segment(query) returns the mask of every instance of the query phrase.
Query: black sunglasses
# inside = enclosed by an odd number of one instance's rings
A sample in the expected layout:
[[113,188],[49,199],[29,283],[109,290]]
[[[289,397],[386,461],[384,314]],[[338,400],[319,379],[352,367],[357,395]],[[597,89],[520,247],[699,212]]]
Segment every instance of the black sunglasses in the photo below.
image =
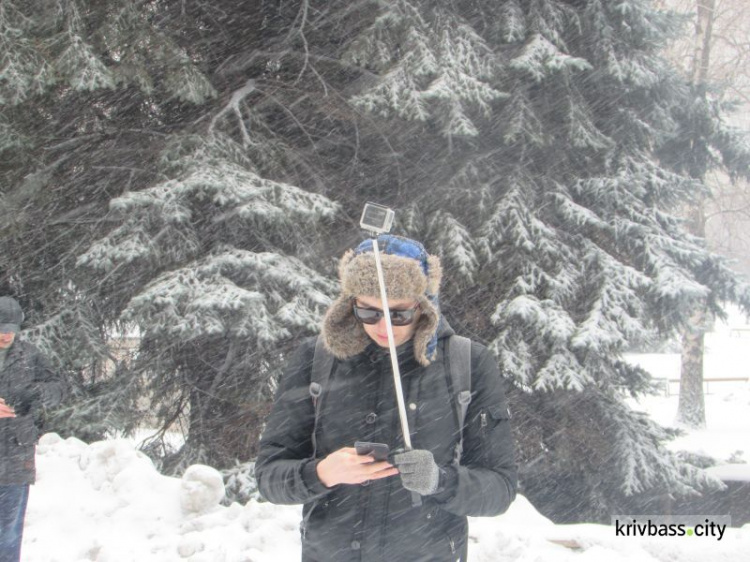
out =
[[[372,325],[378,323],[384,316],[384,311],[379,309],[358,306],[354,303],[353,308],[355,317],[364,324]],[[414,320],[415,314],[419,307],[419,303],[415,307],[407,309],[389,309],[392,326],[405,326],[411,324]]]

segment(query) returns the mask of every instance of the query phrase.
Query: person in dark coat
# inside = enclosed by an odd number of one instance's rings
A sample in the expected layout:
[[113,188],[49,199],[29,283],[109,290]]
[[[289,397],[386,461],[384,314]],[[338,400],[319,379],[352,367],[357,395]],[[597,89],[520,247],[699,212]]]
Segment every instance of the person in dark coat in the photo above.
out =
[[10,297],[0,297],[0,562],[19,562],[24,519],[29,492],[29,485],[35,481],[35,446],[45,409],[55,406],[62,400],[64,385],[39,351],[32,344],[16,339],[24,318],[23,312],[18,302]]
[[[437,294],[442,272],[438,258],[427,254],[421,243],[389,234],[378,237],[413,449],[405,453],[371,239],[345,254],[339,266],[342,293],[327,311],[320,336],[336,360],[322,394],[317,425],[309,387],[316,338],[305,341],[287,363],[262,438],[254,472],[262,497],[279,504],[304,504],[301,537],[303,562],[433,562],[466,560],[468,533],[467,516],[494,516],[505,512],[516,496],[517,472],[507,404],[496,360],[485,346],[471,342],[471,399],[463,428],[463,452],[455,458],[461,430],[453,403],[446,344],[453,331],[439,311]],[[355,441],[385,442],[393,453],[387,461],[375,462],[372,456],[356,454]]]

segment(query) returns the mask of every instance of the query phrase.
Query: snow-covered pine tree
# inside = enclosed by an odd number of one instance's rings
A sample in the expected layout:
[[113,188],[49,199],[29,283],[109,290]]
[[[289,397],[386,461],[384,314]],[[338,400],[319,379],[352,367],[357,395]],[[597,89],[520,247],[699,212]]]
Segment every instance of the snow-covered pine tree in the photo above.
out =
[[[169,462],[174,467],[199,459],[220,466],[251,458],[274,378],[298,335],[313,333],[331,284],[308,266],[330,271],[329,254],[340,254],[339,241],[322,246],[317,232],[339,207],[321,194],[347,191],[341,178],[359,174],[358,126],[342,89],[359,71],[339,61],[340,43],[363,25],[348,3],[324,4],[270,1],[193,3],[147,0],[91,2],[72,0],[54,4],[3,2],[18,17],[10,23],[8,57],[29,62],[22,80],[3,82],[2,127],[9,141],[3,145],[3,186],[8,212],[3,214],[3,259],[0,281],[5,291],[22,296],[32,310],[30,335],[81,382],[66,414],[67,432],[93,437],[150,423],[164,430],[179,420],[188,433],[188,445]],[[129,360],[110,352],[122,334],[140,337],[140,346]],[[54,68],[44,88],[37,79],[39,68]],[[165,452],[159,433],[150,447],[158,457]]]
[[[286,338],[309,331],[329,284],[304,266],[330,272],[331,258],[356,241],[356,226],[347,220],[326,231],[325,244],[311,243],[335,207],[318,193],[340,202],[346,216],[357,217],[366,199],[397,207],[400,231],[415,235],[443,256],[447,272],[442,302],[455,328],[491,343],[514,387],[512,400],[526,492],[543,511],[560,520],[601,519],[640,500],[699,489],[706,480],[662,448],[666,433],[626,407],[622,395],[645,393],[650,385],[647,374],[622,362],[622,351],[639,340],[670,332],[685,319],[693,299],[735,298],[739,291],[729,270],[684,231],[670,211],[699,187],[689,178],[660,164],[655,151],[677,131],[673,116],[688,89],[656,55],[672,32],[672,19],[644,0],[574,2],[557,0],[347,2],[343,0],[230,2],[128,1],[74,3],[83,22],[77,34],[108,71],[111,81],[60,82],[3,108],[3,201],[14,203],[3,222],[2,284],[32,302],[37,323],[85,303],[85,319],[103,336],[136,324],[144,338],[134,364],[124,365],[87,411],[111,413],[117,428],[140,417],[121,417],[115,405],[123,402],[168,424],[179,411],[190,416],[193,433],[184,461],[203,456],[218,464],[252,456],[252,430],[262,413],[256,381],[277,375]],[[11,37],[33,36],[16,51],[25,54],[65,26],[34,25]],[[207,435],[220,419],[235,433],[208,441]],[[86,76],[82,50],[65,76]],[[310,225],[312,233],[292,226],[287,213]],[[290,310],[281,305],[301,292],[304,298]],[[39,22],[40,12],[29,9],[23,22]]]
[[[288,184],[289,180],[322,186],[316,159],[323,153],[305,127],[315,128],[303,114],[289,109],[295,97],[307,96],[300,74],[306,61],[294,55],[290,70],[282,69],[275,54],[251,60],[256,49],[279,50],[300,9],[260,2],[228,6],[227,21],[213,5],[133,0],[93,3],[81,0],[19,2],[8,0],[0,4],[1,77],[2,185],[0,281],[3,291],[20,297],[29,312],[30,336],[71,376],[75,393],[56,428],[88,439],[132,428],[145,421],[166,427],[179,414],[189,415],[192,427],[185,462],[198,455],[217,464],[251,456],[269,394],[269,357],[277,369],[281,353],[279,344],[301,333],[311,333],[331,285],[304,265],[314,252],[316,226],[335,212],[336,204]],[[113,352],[119,338],[133,334],[142,338],[133,360]],[[225,442],[210,432],[218,427],[235,431]],[[232,426],[226,416],[249,423]],[[281,75],[290,85],[279,90]],[[316,80],[311,69],[303,78]]]
[[145,181],[155,180],[151,163],[166,135],[160,129],[177,107],[180,112],[217,95],[199,68],[200,62],[160,29],[154,1],[90,2],[83,0],[4,0],[0,4],[0,188],[0,229],[3,251],[0,257],[0,285],[2,292],[16,295],[24,304],[31,329],[25,334],[42,348],[55,365],[69,374],[75,390],[64,414],[49,427],[85,438],[100,437],[115,427],[122,427],[131,414],[118,406],[122,401],[112,371],[122,359],[110,352],[117,347],[116,311],[93,299],[89,279],[76,276],[75,261],[91,237],[100,235],[109,199]]
[[165,151],[165,176],[176,176],[148,188],[126,194],[110,202],[111,218],[119,224],[78,259],[78,266],[92,271],[110,287],[124,285],[130,299],[122,314],[122,321],[139,332],[142,343],[129,375],[143,385],[142,404],[161,423],[182,418],[189,423],[187,450],[180,456],[180,462],[230,462],[240,449],[253,450],[259,426],[228,426],[227,413],[258,406],[268,399],[269,353],[276,355],[278,346],[300,332],[314,333],[333,288],[332,283],[288,252],[304,255],[306,239],[320,220],[333,217],[338,207],[325,198],[290,185],[261,178],[237,145],[217,133],[204,139],[179,139]]
[[[383,192],[382,200],[410,210],[400,215],[401,227],[441,253],[447,266],[445,306],[454,323],[488,341],[513,384],[513,403],[522,459],[522,480],[525,493],[546,513],[558,520],[605,520],[613,513],[644,508],[657,497],[696,493],[713,482],[663,448],[667,433],[627,406],[626,397],[644,395],[651,387],[647,373],[623,361],[622,352],[639,343],[672,334],[688,320],[693,304],[705,299],[714,311],[723,299],[747,302],[747,292],[721,258],[708,252],[672,213],[704,187],[692,177],[659,160],[658,150],[678,134],[676,113],[690,98],[686,82],[660,57],[660,51],[680,28],[678,19],[658,10],[647,0],[569,2],[558,0],[482,2],[422,2],[405,0],[386,5],[367,33],[352,43],[350,56],[381,75],[372,85],[352,98],[359,107],[390,120],[389,131],[405,131],[404,120],[413,123],[407,134],[388,137],[401,161],[399,193]],[[447,77],[472,76],[454,79],[447,95],[437,96]],[[462,127],[452,127],[451,115],[461,115]],[[419,173],[410,168],[409,162],[418,162]],[[448,138],[440,145],[436,133]]]

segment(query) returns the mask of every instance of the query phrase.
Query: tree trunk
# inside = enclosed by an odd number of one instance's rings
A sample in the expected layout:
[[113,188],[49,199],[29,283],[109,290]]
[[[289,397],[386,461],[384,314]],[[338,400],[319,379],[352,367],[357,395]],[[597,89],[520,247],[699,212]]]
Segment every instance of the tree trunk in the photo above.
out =
[[[708,314],[705,301],[697,303],[689,321],[683,332],[681,360],[680,390],[677,417],[678,422],[691,428],[702,428],[706,426],[703,384],[704,335],[708,323]],[[697,0],[697,17],[695,29],[695,39],[692,69],[692,82],[697,85],[705,84],[708,74],[714,14],[715,0]],[[705,225],[704,202],[700,199],[690,211],[689,229],[692,234],[705,238]],[[703,179],[706,170],[700,169],[690,170],[691,177]],[[705,89],[701,88],[698,90],[705,96]]]
[[[705,300],[701,299],[695,306],[687,325],[683,330],[681,356],[680,390],[677,417],[677,422],[690,428],[704,428],[706,423],[704,401],[703,380],[704,339],[706,328],[710,325],[709,316]],[[687,228],[696,236],[705,237],[705,219],[703,202],[699,201],[691,210]]]
[[709,67],[714,16],[715,0],[697,0],[697,17],[695,29],[695,33],[694,54],[692,64],[692,80],[694,84],[704,84],[707,80]]
[[706,313],[705,306],[698,306],[690,320],[690,324],[684,331],[682,341],[680,386],[677,419],[678,423],[693,428],[705,428],[705,411],[703,385],[704,332],[706,323]]

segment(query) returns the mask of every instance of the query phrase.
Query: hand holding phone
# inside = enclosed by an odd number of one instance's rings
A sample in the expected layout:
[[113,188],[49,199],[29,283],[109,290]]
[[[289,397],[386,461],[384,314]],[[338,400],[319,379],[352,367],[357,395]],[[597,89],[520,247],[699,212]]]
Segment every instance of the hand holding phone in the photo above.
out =
[[387,444],[381,443],[357,441],[355,444],[355,448],[358,455],[368,455],[373,457],[377,463],[377,461],[388,461],[389,447]]
[[[379,479],[397,475],[399,471],[387,462],[388,446],[380,443],[356,443],[360,448],[345,447],[333,452],[317,463],[316,472],[322,484],[329,488],[339,484],[361,484],[366,481]],[[374,462],[369,459],[377,456],[378,460]]]

